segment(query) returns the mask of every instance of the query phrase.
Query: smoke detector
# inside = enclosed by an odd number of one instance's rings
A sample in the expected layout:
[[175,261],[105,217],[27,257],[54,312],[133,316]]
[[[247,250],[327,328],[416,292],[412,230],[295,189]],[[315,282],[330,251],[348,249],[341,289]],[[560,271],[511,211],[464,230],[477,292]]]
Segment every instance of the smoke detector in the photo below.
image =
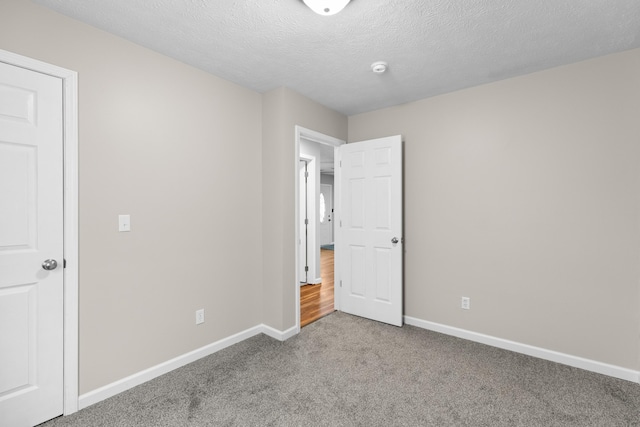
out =
[[378,61],[371,64],[371,68],[373,72],[377,74],[381,74],[385,72],[387,69],[388,65],[386,62],[382,61]]

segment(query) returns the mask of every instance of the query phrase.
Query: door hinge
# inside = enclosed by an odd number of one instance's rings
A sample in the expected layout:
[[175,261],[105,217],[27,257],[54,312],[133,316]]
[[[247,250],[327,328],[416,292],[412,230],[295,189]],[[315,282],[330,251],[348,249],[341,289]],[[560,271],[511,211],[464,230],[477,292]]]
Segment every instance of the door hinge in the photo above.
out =
[[309,172],[305,172],[305,178],[308,178],[309,176]]
[[340,287],[342,287],[342,280],[340,280]]
[[309,271],[309,267],[307,266],[305,266],[305,272],[308,272]]
[[66,268],[66,259],[63,259],[63,269]]
[[305,219],[305,225],[308,225],[309,224],[309,220],[307,219]]

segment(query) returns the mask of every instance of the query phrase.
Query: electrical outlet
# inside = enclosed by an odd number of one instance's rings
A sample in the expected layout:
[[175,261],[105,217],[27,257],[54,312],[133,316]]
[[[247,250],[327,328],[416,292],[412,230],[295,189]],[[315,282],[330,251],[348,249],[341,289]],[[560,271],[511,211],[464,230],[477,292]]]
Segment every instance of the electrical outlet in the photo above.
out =
[[205,316],[204,309],[200,309],[196,311],[196,325],[204,323],[205,319]]
[[461,308],[464,309],[469,310],[470,308],[470,298],[468,297],[462,297],[461,300]]

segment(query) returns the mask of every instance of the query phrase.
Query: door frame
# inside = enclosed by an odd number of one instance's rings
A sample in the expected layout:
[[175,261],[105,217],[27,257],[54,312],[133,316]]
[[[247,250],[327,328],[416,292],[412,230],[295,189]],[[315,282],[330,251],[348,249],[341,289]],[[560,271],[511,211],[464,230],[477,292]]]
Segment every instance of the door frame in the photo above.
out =
[[[293,225],[294,229],[295,256],[295,260],[294,264],[295,268],[295,298],[296,334],[300,332],[300,297],[299,266],[299,223],[300,219],[299,210],[299,197],[300,187],[298,163],[300,159],[300,142],[302,138],[317,143],[333,146],[335,151],[336,148],[346,143],[346,141],[323,134],[319,132],[308,129],[298,125],[294,125],[295,138],[294,159],[295,163],[294,184],[294,202],[295,220]],[[334,156],[335,173],[339,172],[337,156]],[[339,186],[334,186],[334,201],[339,193]],[[337,311],[339,308],[339,301],[334,298],[334,305]],[[334,275],[338,276],[339,272],[338,266],[336,263]],[[338,206],[334,205],[334,210],[338,213]],[[334,294],[337,298],[337,294],[334,289]]]
[[[306,238],[306,265],[308,268],[305,284],[317,284],[321,282],[320,269],[319,238],[318,237],[319,230],[317,216],[317,209],[318,209],[316,196],[316,173],[319,166],[320,159],[313,155],[304,153],[300,153],[300,160],[306,162],[308,175],[306,193],[306,216],[309,221],[306,229],[307,233]],[[302,229],[302,224],[300,224],[300,229]],[[302,222],[299,219],[298,223]],[[311,191],[308,189],[312,187]],[[302,280],[300,283],[302,287]]]
[[78,361],[79,338],[78,311],[78,211],[78,81],[77,72],[0,49],[0,62],[48,75],[61,79],[63,84],[63,183],[63,210],[64,214],[63,229],[63,251],[66,265],[63,272],[64,292],[63,300],[64,308],[63,318],[64,322],[63,333],[63,389],[64,403],[63,414],[68,415],[78,411],[79,382]]
[[[304,233],[302,232],[303,226],[301,219],[298,223],[299,231],[297,251],[299,255],[298,260],[299,264],[298,269],[298,278],[300,281],[299,286],[307,283],[308,275],[308,270],[303,273],[303,269],[308,266],[308,225],[305,224],[304,229],[305,229]],[[304,217],[307,218],[308,204],[307,205],[308,190],[305,185],[304,198],[304,202],[301,200],[303,196],[302,185],[302,178],[299,173],[300,190],[299,197],[299,206],[300,218],[302,218],[302,209],[304,206]],[[308,162],[306,159],[300,158],[299,163],[304,163],[304,169],[305,175],[308,174]],[[304,251],[304,268],[302,264],[303,262],[302,255]],[[302,243],[304,239],[304,246]],[[304,282],[302,279],[304,276]]]

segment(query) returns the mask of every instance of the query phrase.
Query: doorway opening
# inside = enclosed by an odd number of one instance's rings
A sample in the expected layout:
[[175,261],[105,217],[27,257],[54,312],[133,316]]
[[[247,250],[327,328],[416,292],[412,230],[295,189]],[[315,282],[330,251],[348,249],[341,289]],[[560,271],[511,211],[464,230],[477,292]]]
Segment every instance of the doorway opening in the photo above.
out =
[[303,327],[335,311],[334,300],[334,250],[321,248],[320,250],[321,268],[321,282],[317,284],[308,284],[300,286],[300,327]]
[[296,125],[295,161],[297,166],[295,179],[296,213],[296,297],[296,314],[298,329],[340,308],[334,285],[339,275],[339,269],[336,265],[335,248],[335,233],[333,229],[338,208],[336,203],[340,189],[335,186],[334,173],[336,169],[335,149],[346,142]]

